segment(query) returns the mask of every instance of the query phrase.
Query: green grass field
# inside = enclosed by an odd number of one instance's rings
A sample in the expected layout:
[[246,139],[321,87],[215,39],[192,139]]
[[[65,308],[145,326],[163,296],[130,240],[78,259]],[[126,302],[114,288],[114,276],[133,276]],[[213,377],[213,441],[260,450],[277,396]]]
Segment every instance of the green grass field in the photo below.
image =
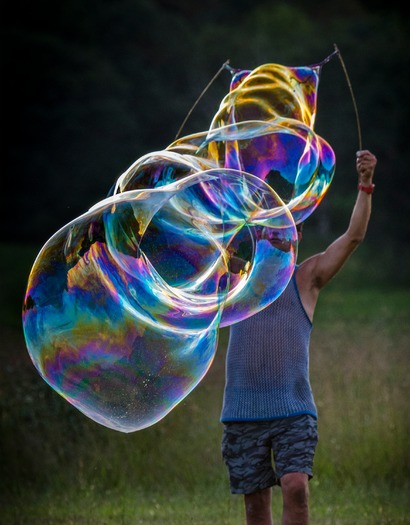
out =
[[[36,372],[28,356],[14,305],[4,300],[20,289],[21,283],[13,287],[13,279],[9,279],[1,303],[0,392],[1,415],[0,486],[0,522],[5,525],[186,525],[239,525],[245,523],[241,497],[230,495],[227,476],[220,454],[221,425],[219,421],[224,379],[224,357],[228,333],[226,328],[221,331],[219,348],[213,365],[202,383],[161,422],[140,432],[124,434],[103,427],[85,417],[51,389]],[[322,292],[316,316],[311,349],[311,381],[318,407],[320,440],[315,463],[315,476],[310,484],[312,525],[388,525],[410,524],[409,369],[410,329],[410,290],[350,289],[344,293],[342,279]],[[280,524],[280,495],[277,489],[274,494],[274,522]]]

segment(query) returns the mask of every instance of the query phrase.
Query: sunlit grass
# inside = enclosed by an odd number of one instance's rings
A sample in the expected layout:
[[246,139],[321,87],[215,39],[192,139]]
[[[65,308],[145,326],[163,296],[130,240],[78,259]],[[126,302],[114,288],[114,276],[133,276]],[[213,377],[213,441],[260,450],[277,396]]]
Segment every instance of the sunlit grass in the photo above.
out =
[[[219,421],[224,377],[224,356],[228,330],[221,330],[220,346],[211,370],[197,389],[160,423],[140,432],[124,434],[107,429],[86,418],[48,387],[38,375],[29,359],[21,332],[15,328],[2,328],[0,384],[1,432],[0,494],[1,522],[5,525],[140,525],[150,524],[239,525],[244,523],[241,497],[230,496],[227,474],[220,455],[221,425]],[[346,293],[332,285],[322,294],[316,316],[311,348],[311,379],[319,412],[320,439],[315,462],[315,475],[310,485],[312,525],[397,525],[409,523],[410,462],[409,445],[409,362],[410,334],[409,319],[410,293],[405,291],[356,290]],[[275,523],[280,523],[280,495],[277,489],[274,494]]]
[[[35,500],[29,495],[24,500],[24,508],[7,508],[2,523],[17,525],[39,524],[44,525],[169,525],[244,525],[243,505],[241,496],[229,497],[218,484],[212,491],[208,489],[187,491],[153,489],[147,493],[138,492],[130,488],[126,491],[108,490],[103,493],[93,492],[83,493],[74,489],[70,492],[65,494],[56,491],[39,495]],[[317,525],[404,525],[409,523],[406,510],[408,502],[405,491],[392,491],[388,485],[366,486],[351,485],[343,487],[333,486],[329,483],[316,483],[311,486],[311,523]],[[275,523],[280,524],[280,493],[276,491],[273,499]]]

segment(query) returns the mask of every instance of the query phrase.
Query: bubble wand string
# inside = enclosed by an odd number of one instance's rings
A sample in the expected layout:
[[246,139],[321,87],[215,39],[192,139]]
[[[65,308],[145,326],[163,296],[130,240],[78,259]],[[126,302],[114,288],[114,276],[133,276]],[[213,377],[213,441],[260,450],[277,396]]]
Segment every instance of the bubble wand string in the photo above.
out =
[[335,55],[339,53],[339,52],[336,48],[333,52],[320,62],[309,66],[310,68],[319,70],[321,69],[323,65],[327,64]]
[[[323,65],[327,63],[336,55],[337,55],[340,61],[348,86],[351,96],[356,118],[356,122],[358,134],[359,150],[362,150],[362,138],[360,121],[358,109],[352,86],[348,72],[342,56],[338,46],[334,43],[334,52],[319,63],[312,66],[320,69]],[[234,70],[229,66],[230,60],[228,59],[220,68],[201,93],[186,116],[177,133],[174,140],[177,140],[182,130],[190,116],[201,99],[212,84],[224,69],[230,70],[231,74]]]
[[228,59],[220,68],[207,85],[201,93],[195,102],[186,116],[179,129],[176,135],[174,140],[177,140],[182,130],[193,111],[203,96],[212,84],[224,69],[226,69],[229,64],[230,60]]

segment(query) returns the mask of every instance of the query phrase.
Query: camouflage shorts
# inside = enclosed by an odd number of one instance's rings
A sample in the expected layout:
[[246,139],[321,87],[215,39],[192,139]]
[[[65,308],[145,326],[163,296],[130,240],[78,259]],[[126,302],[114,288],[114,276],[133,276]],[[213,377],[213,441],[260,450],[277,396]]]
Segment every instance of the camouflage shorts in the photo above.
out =
[[309,414],[269,421],[243,422],[231,422],[225,424],[222,445],[222,454],[229,471],[231,488],[231,492],[235,494],[249,494],[280,483],[280,479],[285,473],[298,472],[306,473],[311,479],[314,454],[318,439],[317,426],[317,420]]

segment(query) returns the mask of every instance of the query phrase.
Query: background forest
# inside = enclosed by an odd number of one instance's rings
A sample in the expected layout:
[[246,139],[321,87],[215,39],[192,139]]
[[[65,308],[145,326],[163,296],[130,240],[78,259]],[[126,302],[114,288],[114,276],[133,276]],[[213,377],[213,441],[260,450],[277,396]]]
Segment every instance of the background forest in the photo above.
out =
[[[409,43],[409,17],[397,2],[347,0],[333,1],[212,0],[201,2],[189,0],[41,0],[35,3],[13,2],[2,15],[2,193],[12,208],[2,205],[1,241],[43,243],[59,228],[82,213],[106,195],[115,180],[131,163],[142,155],[165,147],[172,142],[189,110],[209,81],[228,58],[232,67],[250,69],[267,62],[275,62],[291,66],[307,65],[319,62],[333,51],[333,43],[338,45],[349,73],[359,109],[364,148],[371,149],[379,159],[376,181],[375,212],[370,229],[368,245],[376,246],[375,263],[382,257],[385,265],[390,252],[396,279],[404,279],[406,272],[401,261],[408,249],[410,222],[407,217],[409,184],[407,163],[409,107],[408,98],[410,62]],[[354,160],[358,137],[352,102],[340,62],[334,58],[323,70],[319,91],[316,131],[333,145],[337,158],[337,171],[328,197],[311,220],[311,231],[330,238],[344,228],[352,196],[356,192]],[[224,71],[212,85],[193,112],[181,135],[206,130],[229,84],[230,72]]]

